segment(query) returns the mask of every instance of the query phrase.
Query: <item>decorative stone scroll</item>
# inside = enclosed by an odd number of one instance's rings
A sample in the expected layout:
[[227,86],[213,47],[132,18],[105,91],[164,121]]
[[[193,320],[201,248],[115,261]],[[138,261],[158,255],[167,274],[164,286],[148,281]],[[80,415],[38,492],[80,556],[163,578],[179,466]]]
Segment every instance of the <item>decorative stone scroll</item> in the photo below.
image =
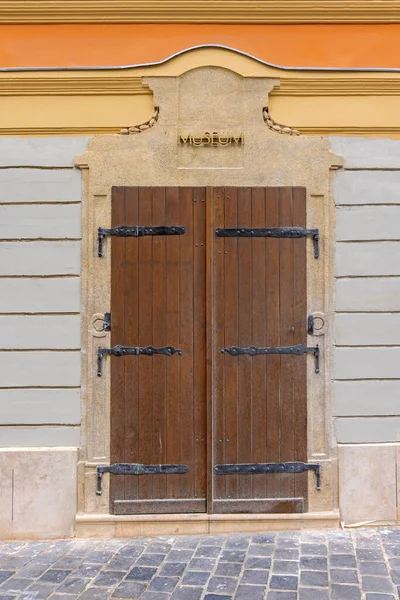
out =
[[131,126],[121,129],[119,133],[123,135],[137,134],[142,132],[154,126],[158,120],[159,112],[159,108],[157,105],[151,118],[146,122],[142,124],[138,125]]
[[263,107],[263,118],[267,125],[271,130],[281,134],[294,135],[298,136],[302,134],[297,130],[287,126],[282,125],[277,123],[270,117],[268,107]]

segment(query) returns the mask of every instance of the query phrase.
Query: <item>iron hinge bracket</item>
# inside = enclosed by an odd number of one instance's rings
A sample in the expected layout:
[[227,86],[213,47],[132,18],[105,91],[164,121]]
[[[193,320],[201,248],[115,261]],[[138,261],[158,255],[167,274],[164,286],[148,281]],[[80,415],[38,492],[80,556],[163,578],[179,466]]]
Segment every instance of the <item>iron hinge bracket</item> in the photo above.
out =
[[241,474],[258,474],[281,473],[302,473],[306,471],[314,471],[316,475],[316,488],[319,492],[321,489],[321,465],[317,463],[291,462],[284,462],[282,463],[257,463],[235,464],[228,464],[216,465],[214,468],[214,472],[218,475]]
[[186,228],[183,226],[117,226],[113,228],[98,228],[98,256],[103,258],[103,240],[105,236],[126,237],[158,236],[169,235],[182,235],[186,232]]
[[312,347],[307,347],[301,344],[283,347],[257,347],[253,346],[247,347],[237,347],[233,346],[221,349],[221,353],[227,353],[233,356],[244,355],[246,354],[251,356],[276,354],[281,355],[302,355],[308,353],[314,354],[315,358],[315,372],[320,373],[320,365],[319,363],[320,351],[318,346]]
[[112,465],[99,465],[96,467],[97,483],[97,488],[96,495],[102,495],[102,479],[103,473],[110,473],[116,475],[130,475],[163,474],[183,474],[188,472],[188,466],[183,464],[165,464],[147,465],[135,463],[116,463]]
[[217,228],[215,231],[217,237],[259,237],[282,238],[295,238],[312,237],[314,245],[314,256],[317,260],[320,254],[319,245],[320,236],[319,229],[307,229],[300,227],[277,227],[275,228]]
[[161,347],[156,348],[152,346],[140,347],[134,347],[117,345],[111,348],[107,348],[99,347],[97,351],[97,374],[100,378],[102,375],[102,360],[104,355],[111,355],[117,357],[132,355],[141,355],[152,356],[157,354],[171,356],[176,353],[181,355],[182,351],[171,346]]

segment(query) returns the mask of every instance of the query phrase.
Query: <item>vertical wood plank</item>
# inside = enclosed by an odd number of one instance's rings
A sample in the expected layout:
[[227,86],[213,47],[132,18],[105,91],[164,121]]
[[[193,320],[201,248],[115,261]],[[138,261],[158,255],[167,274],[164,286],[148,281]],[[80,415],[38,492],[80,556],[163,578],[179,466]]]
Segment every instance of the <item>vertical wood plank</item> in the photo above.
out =
[[[125,300],[124,312],[125,328],[123,341],[118,341],[117,335],[115,343],[122,343],[129,346],[138,346],[139,328],[138,292],[139,284],[139,274],[138,270],[139,258],[138,253],[140,241],[136,238],[127,238],[124,240],[125,246],[125,259],[121,266],[124,270]],[[123,462],[138,462],[139,450],[138,443],[139,439],[138,422],[138,389],[139,359],[138,355],[115,359],[124,362],[125,393],[124,436],[119,443],[125,443],[125,449]],[[124,223],[133,225],[138,223],[139,201],[138,188],[125,188],[125,220],[120,220],[118,224]],[[126,476],[118,479],[125,479],[125,498],[138,498],[138,478]],[[114,332],[114,324],[119,312],[118,310],[116,314],[112,313],[112,332]]]
[[[266,335],[267,317],[268,307],[266,301],[266,238],[253,238],[252,243],[251,278],[252,313],[252,324],[251,341],[257,347],[267,347]],[[259,356],[252,362],[252,405],[251,426],[253,450],[253,461],[257,463],[267,462],[267,391],[266,378],[267,356]],[[266,221],[266,200],[264,188],[252,188],[252,227],[265,227]],[[253,498],[265,498],[267,477],[261,475],[254,475],[252,479]]]
[[[280,239],[265,238],[266,252],[266,346],[281,346],[280,327],[280,308],[279,293],[280,271]],[[266,357],[266,363],[267,367],[265,372],[266,382],[267,404],[266,412],[267,424],[266,434],[267,438],[266,462],[280,462],[281,458],[280,453],[280,356],[271,355]],[[266,227],[276,227],[280,226],[279,213],[280,196],[278,188],[266,188]],[[280,497],[280,474],[271,474],[266,480],[266,497]]]
[[[213,331],[214,335],[212,356],[213,364],[213,399],[214,403],[212,412],[213,422],[213,452],[214,464],[221,464],[225,462],[224,444],[222,442],[225,438],[225,408],[224,403],[225,359],[220,350],[226,346],[225,331],[225,272],[224,268],[225,260],[225,238],[215,237],[213,263],[214,267],[213,280],[214,287],[213,292]],[[214,229],[225,227],[225,188],[213,188],[212,194],[214,221]],[[214,490],[213,497],[217,499],[225,497],[225,477],[213,475]],[[211,510],[211,502],[209,502],[209,510]]]
[[[166,312],[165,294],[166,290],[166,273],[165,254],[167,240],[165,236],[155,236],[152,238],[153,266],[152,273],[153,277],[152,286],[153,295],[152,300],[153,311],[152,328],[152,344],[157,348],[168,344],[165,336]],[[170,356],[156,355],[151,358],[153,369],[152,395],[153,413],[153,425],[152,429],[153,445],[152,464],[166,464],[166,446],[164,422],[166,417],[165,410],[165,389],[166,371]],[[166,224],[165,215],[165,187],[153,188],[153,224]],[[158,475],[153,477],[153,497],[162,499],[166,476]]]
[[[234,357],[226,353],[224,357],[224,401],[225,423],[225,438],[221,439],[225,450],[225,463],[236,463],[238,455],[238,385],[239,357]],[[224,268],[225,280],[225,347],[238,345],[238,256],[238,238],[225,238]],[[238,192],[237,188],[226,187],[225,192],[225,227],[236,227],[238,223]],[[226,494],[226,498],[236,498],[238,493],[238,475],[230,475],[225,477]]]
[[[166,302],[166,339],[168,344],[183,349],[179,335],[180,301],[179,263],[180,257],[180,236],[170,236],[166,250],[167,272],[165,304]],[[180,448],[179,401],[180,389],[179,385],[181,364],[181,357],[174,355],[168,364],[166,386],[166,452],[169,462],[177,465],[180,461]],[[180,219],[179,194],[178,188],[168,187],[166,191],[166,222],[171,225],[176,224],[183,225]],[[179,475],[169,475],[166,479],[166,497],[173,498],[179,498]]]
[[[253,398],[252,373],[253,363],[258,361],[258,357],[252,357],[248,355],[243,355],[238,358],[237,427],[238,434],[236,462],[240,463],[253,462],[253,445],[251,424],[252,420],[252,406]],[[252,313],[253,307],[252,284],[252,238],[238,238],[237,246],[238,260],[237,264],[238,274],[238,346],[248,346],[254,343],[252,339]],[[238,226],[252,226],[251,188],[238,188],[237,193],[237,220]],[[240,475],[238,479],[238,498],[252,498],[252,475]]]
[[[298,240],[282,238],[280,242],[280,333],[282,346],[289,346],[294,344],[294,315],[293,308],[294,286],[294,245]],[[282,462],[294,460],[294,407],[293,390],[294,362],[299,358],[295,356],[281,355],[280,360],[280,454]],[[291,188],[280,188],[280,227],[293,226],[293,201]],[[280,488],[282,497],[293,497],[294,491],[294,475],[283,473],[280,477]]]
[[207,438],[206,425],[207,415],[206,388],[207,384],[206,377],[206,348],[207,306],[206,257],[208,241],[206,237],[206,188],[193,188],[193,239],[194,247],[193,270],[194,285],[193,306],[193,366],[194,428],[193,432],[194,440],[193,496],[197,498],[205,498],[207,483],[206,462]]
[[[294,460],[307,462],[307,354],[299,357],[294,361],[293,376],[294,420]],[[294,295],[293,299],[294,311],[294,344],[302,344],[307,345],[306,323],[307,315],[307,283],[306,279],[307,263],[307,242],[304,238],[296,241],[296,250],[294,254]],[[295,187],[292,192],[293,198],[293,221],[295,226],[306,227],[306,188]],[[306,473],[296,475],[294,495],[305,498],[305,506],[303,510],[307,510],[308,488],[308,477]],[[313,360],[310,356],[308,360]],[[309,240],[308,244],[312,246]]]
[[194,362],[193,341],[193,298],[194,294],[193,285],[193,260],[194,254],[199,252],[200,248],[193,245],[193,188],[179,188],[180,204],[180,221],[185,224],[187,230],[185,235],[180,236],[180,266],[179,270],[180,282],[180,310],[179,337],[183,355],[179,358],[181,366],[180,375],[179,416],[179,426],[181,434],[180,462],[188,465],[190,472],[181,478],[181,491],[182,497],[187,498],[191,497],[194,486],[194,406],[193,383]]
[[[139,316],[139,329],[138,346],[146,346],[152,344],[153,337],[153,240],[151,236],[145,236],[139,239],[139,281],[138,294]],[[138,421],[140,462],[144,464],[152,464],[153,450],[153,400],[152,393],[153,371],[153,357],[141,356],[139,368],[139,392],[138,396],[139,410]],[[139,188],[139,225],[146,225],[153,224],[153,189],[148,187]],[[138,477],[139,485],[139,498],[144,499],[153,498],[153,476],[145,476]]]

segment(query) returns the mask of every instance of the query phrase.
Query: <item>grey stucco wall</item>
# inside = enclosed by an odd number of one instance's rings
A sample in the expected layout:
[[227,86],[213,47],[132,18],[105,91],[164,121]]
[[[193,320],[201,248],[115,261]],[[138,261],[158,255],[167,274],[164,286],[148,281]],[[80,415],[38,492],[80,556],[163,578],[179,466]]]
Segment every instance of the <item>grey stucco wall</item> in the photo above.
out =
[[400,440],[400,141],[356,138],[330,138],[332,151],[344,157],[344,169],[337,172],[333,179],[333,191],[336,207],[336,246],[335,251],[336,297],[334,383],[337,440],[342,443],[363,443],[392,442]]
[[8,138],[0,140],[0,447],[65,446],[78,446],[80,437],[80,307],[81,172],[73,167],[73,158],[86,150],[88,138]]

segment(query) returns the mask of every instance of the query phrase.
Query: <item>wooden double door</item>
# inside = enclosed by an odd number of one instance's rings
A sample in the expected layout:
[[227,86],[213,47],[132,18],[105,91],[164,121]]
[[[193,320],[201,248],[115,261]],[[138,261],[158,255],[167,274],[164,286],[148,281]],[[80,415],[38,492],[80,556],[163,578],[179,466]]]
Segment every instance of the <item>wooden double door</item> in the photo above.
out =
[[307,510],[307,472],[258,472],[254,465],[307,460],[306,355],[255,354],[253,348],[306,346],[306,239],[245,236],[248,229],[306,227],[306,192],[304,188],[256,188],[115,187],[112,191],[112,226],[137,227],[136,237],[111,237],[112,292],[111,297],[111,344],[137,348],[137,354],[111,357],[111,463],[142,465],[142,474],[110,475],[111,512],[117,514],[158,513],[235,513],[302,512]]

